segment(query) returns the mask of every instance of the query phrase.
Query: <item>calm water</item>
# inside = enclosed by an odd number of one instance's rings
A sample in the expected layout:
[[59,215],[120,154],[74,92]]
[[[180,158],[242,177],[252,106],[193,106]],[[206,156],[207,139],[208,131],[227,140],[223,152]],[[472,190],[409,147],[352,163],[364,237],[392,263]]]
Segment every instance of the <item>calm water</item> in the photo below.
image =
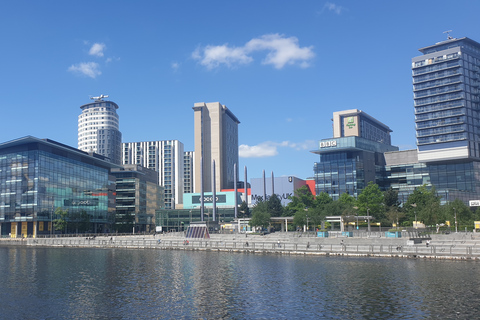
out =
[[480,263],[464,261],[439,261],[369,258],[319,257],[234,254],[206,252],[145,250],[0,247],[0,319],[236,319],[433,319],[476,319],[480,308]]

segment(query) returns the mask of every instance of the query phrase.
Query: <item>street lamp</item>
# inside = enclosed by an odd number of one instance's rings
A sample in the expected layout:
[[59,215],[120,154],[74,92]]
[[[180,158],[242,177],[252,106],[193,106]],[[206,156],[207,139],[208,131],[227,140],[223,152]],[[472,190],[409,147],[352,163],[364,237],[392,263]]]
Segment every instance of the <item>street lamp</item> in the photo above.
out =
[[357,231],[359,229],[358,220],[358,210],[357,212],[358,207],[355,206],[352,208],[356,210],[356,227]]
[[453,210],[454,210],[455,226],[455,230],[456,234],[458,232],[457,221],[457,216],[456,209],[454,206]]
[[307,229],[306,229],[308,233],[309,227],[309,221],[308,214],[306,215],[307,225]]
[[418,227],[417,217],[416,212],[416,207],[417,207],[416,203],[410,205],[413,207],[414,207],[415,221],[415,229],[419,228]]
[[370,220],[369,209],[367,206],[367,212],[368,226],[368,231],[370,234],[371,229],[370,224]]

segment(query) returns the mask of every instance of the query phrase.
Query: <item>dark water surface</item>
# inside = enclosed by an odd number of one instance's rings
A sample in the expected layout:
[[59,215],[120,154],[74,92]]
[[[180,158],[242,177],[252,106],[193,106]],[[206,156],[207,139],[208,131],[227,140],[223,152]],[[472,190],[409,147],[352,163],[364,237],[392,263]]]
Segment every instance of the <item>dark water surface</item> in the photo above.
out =
[[443,261],[401,259],[265,255],[205,252],[158,250],[0,247],[0,319],[11,319],[396,319],[476,319],[480,317],[480,262],[464,261]]

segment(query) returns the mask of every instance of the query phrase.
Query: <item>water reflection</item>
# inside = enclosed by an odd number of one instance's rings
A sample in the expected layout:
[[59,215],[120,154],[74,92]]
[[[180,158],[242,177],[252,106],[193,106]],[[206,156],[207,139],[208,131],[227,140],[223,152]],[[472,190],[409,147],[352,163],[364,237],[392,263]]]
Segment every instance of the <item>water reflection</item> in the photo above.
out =
[[33,248],[0,247],[0,271],[4,277],[0,284],[1,318],[78,319],[173,319],[282,319],[305,318],[342,319],[425,319],[438,318],[473,319],[478,312],[480,279],[479,262],[365,258],[325,257],[237,254],[207,252],[110,249]]

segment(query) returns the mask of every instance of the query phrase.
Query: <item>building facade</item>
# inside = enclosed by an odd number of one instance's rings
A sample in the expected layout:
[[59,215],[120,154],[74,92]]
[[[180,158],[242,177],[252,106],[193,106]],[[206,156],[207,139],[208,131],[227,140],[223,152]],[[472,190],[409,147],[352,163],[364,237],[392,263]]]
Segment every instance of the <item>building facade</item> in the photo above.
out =
[[[213,188],[212,179],[212,162],[215,161],[215,181],[216,191],[220,191],[223,189],[234,189],[234,170],[235,164],[238,164],[238,128],[239,121],[231,111],[225,106],[217,102],[211,103],[194,103],[194,139],[195,143],[194,178],[194,192],[201,192],[202,182],[204,192],[212,192]],[[237,166],[237,177],[238,175],[238,165]]]
[[[261,199],[266,199],[267,201],[272,194],[276,194],[280,200],[283,206],[285,206],[292,201],[288,198],[295,195],[295,191],[301,187],[307,185],[306,181],[293,176],[287,176],[283,177],[273,177],[273,186],[271,177],[261,178],[253,178],[250,180],[251,186],[251,197],[250,204],[254,204]],[[311,193],[315,195],[315,191]]]
[[480,81],[480,44],[468,38],[456,39],[449,37],[449,39],[418,50],[424,55],[412,58],[412,70],[414,97],[415,119],[417,138],[418,158],[420,162],[466,159],[480,159],[480,93],[479,89]]
[[150,232],[154,230],[155,222],[155,212],[160,209],[164,209],[164,189],[158,183],[158,175],[156,171],[148,169],[139,165],[125,165],[121,168],[116,168],[112,169],[112,173],[116,178],[116,202],[115,225],[115,231],[123,233],[126,232]]
[[117,104],[111,101],[103,101],[103,95],[99,97],[94,97],[95,101],[81,106],[82,113],[78,117],[78,149],[87,152],[100,154],[108,158],[112,163],[121,164],[121,149],[122,137],[119,128],[119,117],[116,111],[119,108]]
[[[118,166],[107,161],[105,157],[98,155],[90,155],[77,149],[46,139],[39,139],[32,137],[26,137],[0,144],[0,226],[2,236],[8,235],[12,237],[46,235],[61,232],[107,232],[111,230],[115,209],[115,178],[110,174],[110,170]],[[67,225],[66,230],[54,230],[53,222],[60,218],[56,213],[57,208],[68,211],[66,218]]]
[[399,192],[399,198],[403,203],[417,187],[424,185],[435,188],[443,204],[458,199],[468,204],[470,200],[480,200],[480,146],[480,102],[479,98],[480,62],[480,44],[468,38],[455,39],[450,37],[446,40],[418,50],[424,55],[412,58],[412,69],[417,149],[389,153],[385,153],[386,164],[379,183],[384,189],[390,187]]
[[158,174],[158,184],[164,188],[165,196],[165,207],[172,210],[177,205],[183,204],[184,182],[184,144],[177,140],[164,140],[160,141],[153,141],[122,143],[122,164],[137,164],[149,169],[155,170]]
[[194,185],[194,168],[195,164],[194,151],[185,151],[184,154],[184,194],[187,193],[193,193]]
[[314,164],[315,193],[327,192],[333,199],[338,199],[342,193],[347,193],[355,197],[367,186],[368,182],[377,182],[378,176],[385,164],[384,152],[397,151],[398,147],[392,146],[390,134],[392,132],[389,127],[359,109],[352,109],[333,113],[333,138],[320,140],[318,150],[311,151],[320,156],[320,161]]

